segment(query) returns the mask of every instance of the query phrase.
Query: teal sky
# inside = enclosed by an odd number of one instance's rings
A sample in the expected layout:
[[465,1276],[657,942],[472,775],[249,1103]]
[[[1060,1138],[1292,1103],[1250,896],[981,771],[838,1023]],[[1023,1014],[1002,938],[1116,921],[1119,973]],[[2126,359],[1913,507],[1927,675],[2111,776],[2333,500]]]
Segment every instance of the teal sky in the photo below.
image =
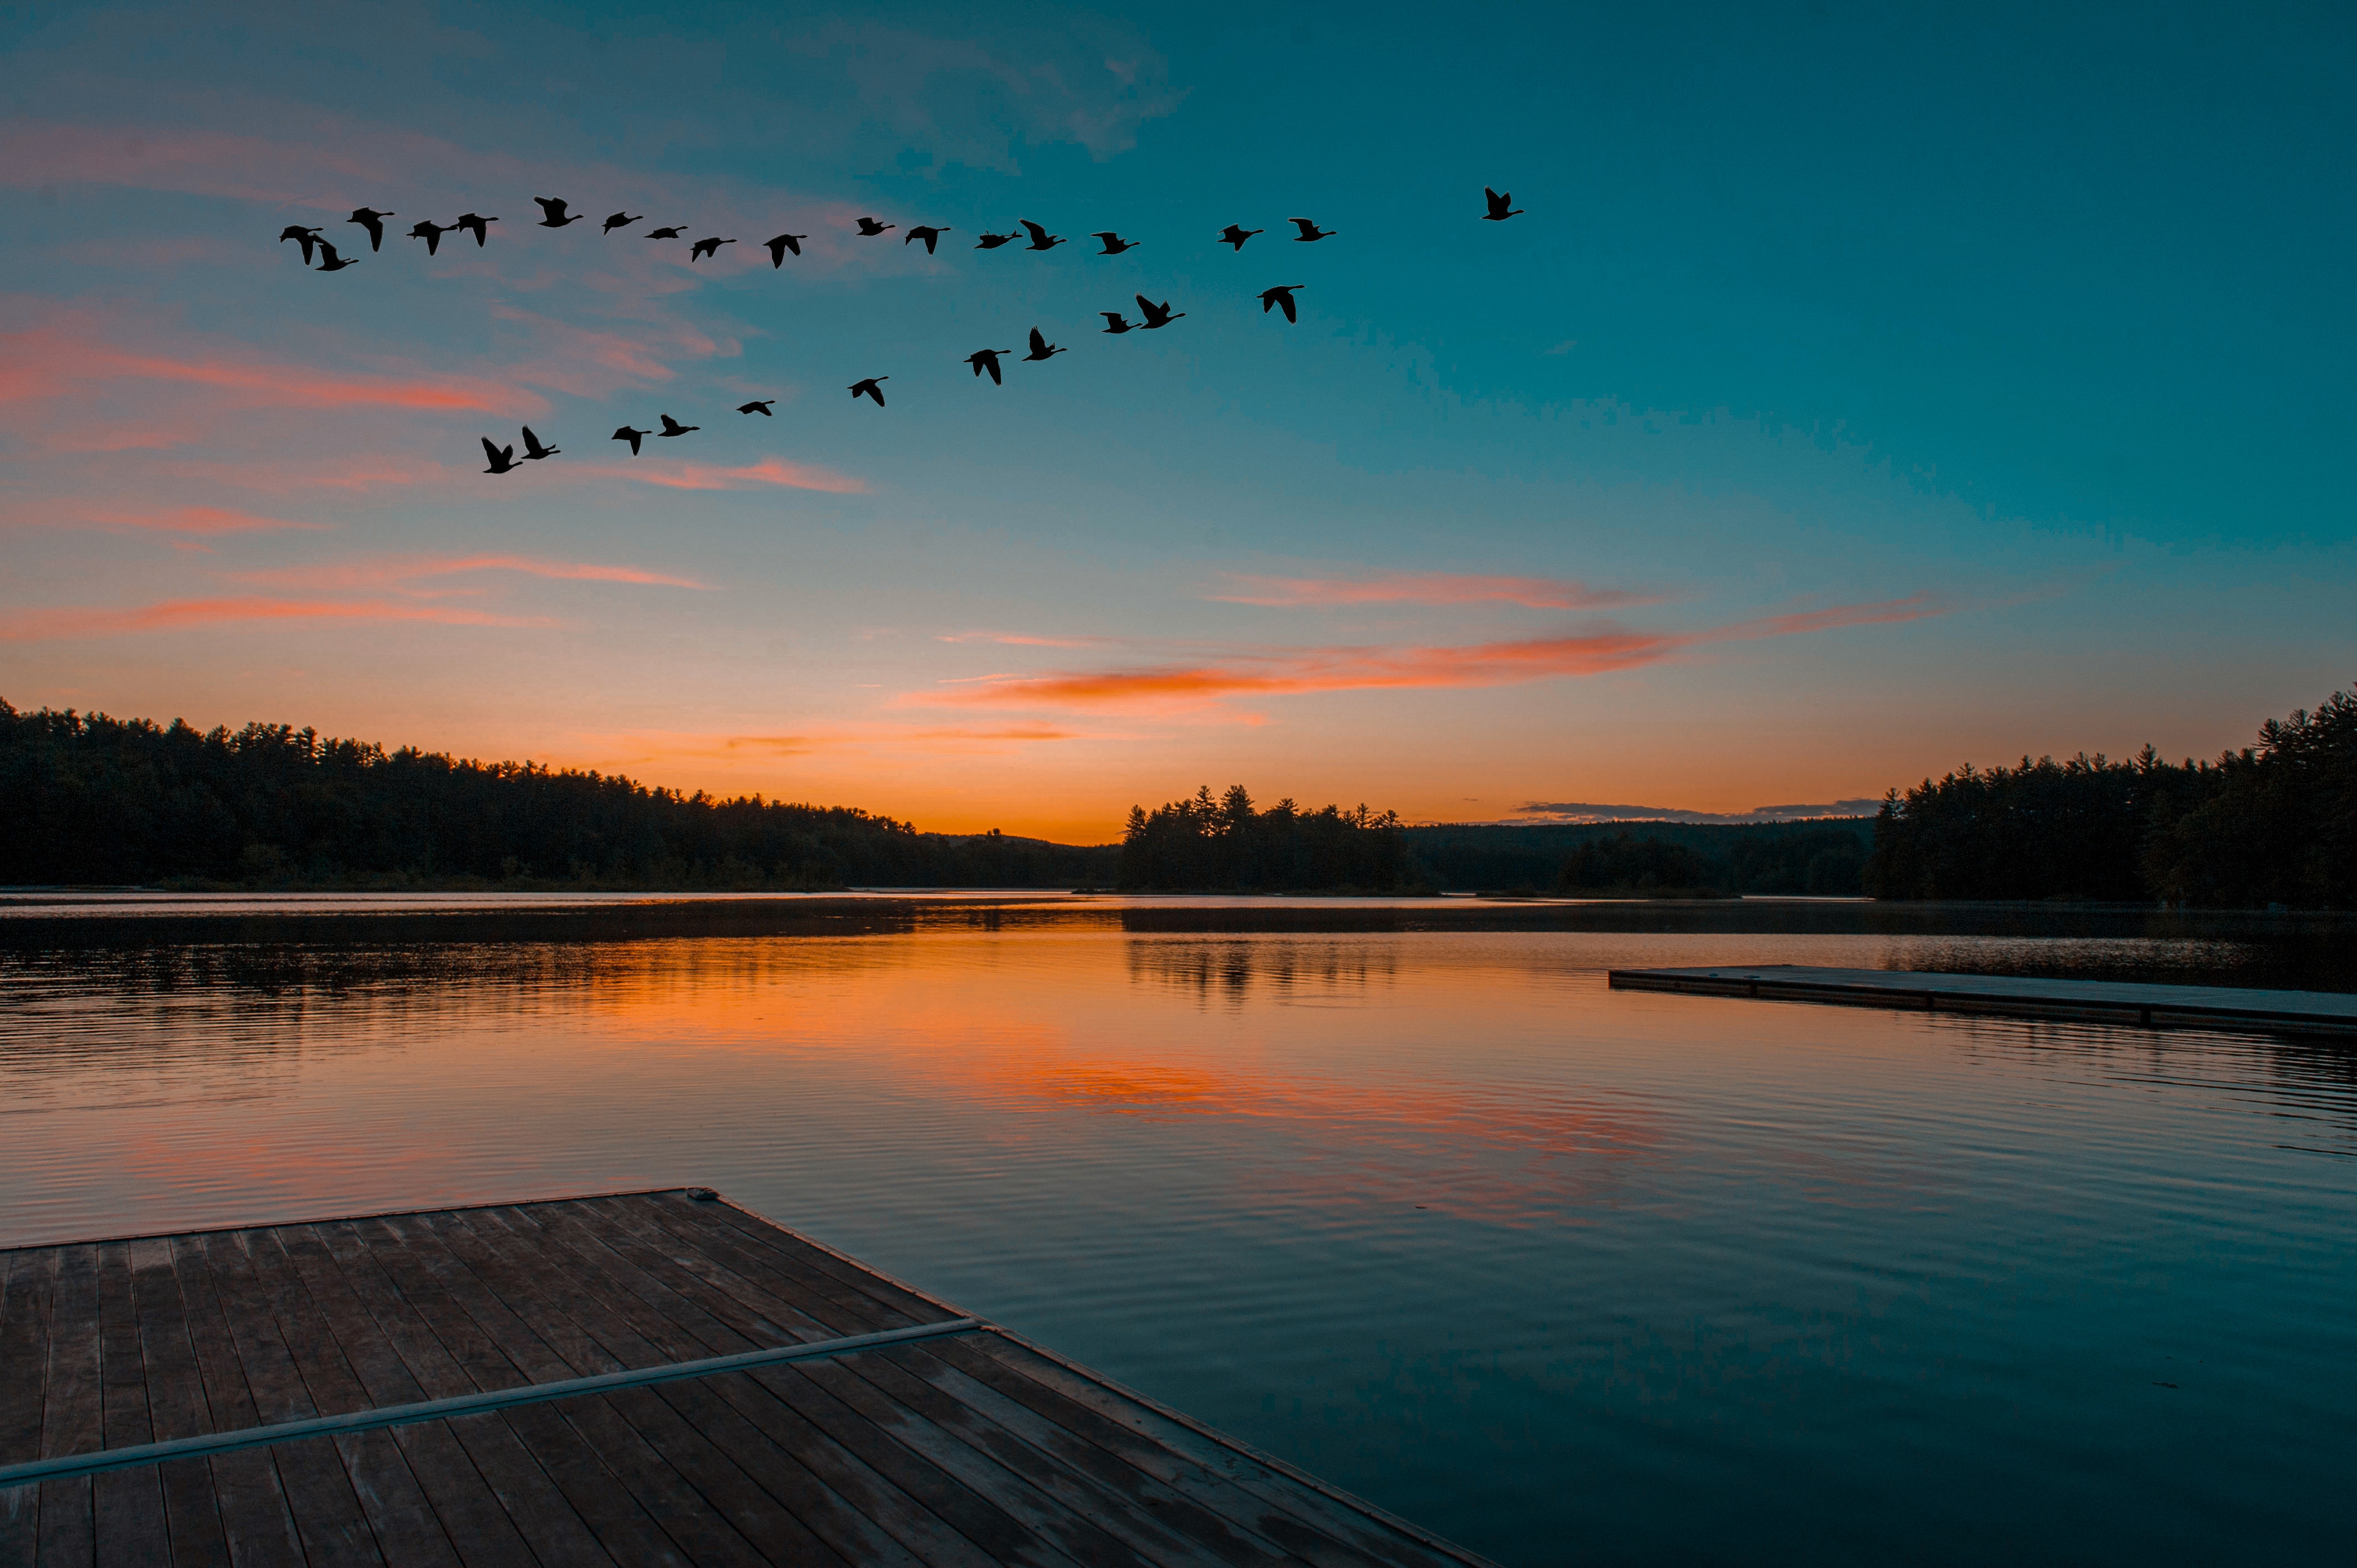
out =
[[[2055,750],[2212,752],[2357,673],[2351,468],[2352,21],[2345,8],[1628,7],[816,8],[709,5],[669,9],[521,5],[0,7],[0,697],[216,724],[266,718],[479,754],[619,768],[653,779],[870,806],[932,826],[1104,835],[1130,805],[1222,784],[1487,821],[1539,802],[1641,802],[1717,811],[1865,798],[1958,764]],[[977,382],[960,361],[1039,325],[1070,353]],[[564,456],[490,477],[477,441],[528,422]],[[1097,315],[1144,293],[1188,313],[1166,331],[1107,338]],[[317,223],[360,266],[308,273],[277,231]],[[703,429],[633,459],[607,432],[669,413]],[[496,213],[488,247],[453,234],[429,262],[410,221]],[[970,247],[1023,217],[1074,241],[1044,255]],[[709,263],[640,237],[657,222],[740,241]],[[399,215],[379,254],[342,216],[363,202]],[[541,230],[533,196],[565,196],[593,222]],[[1258,290],[1297,282],[1300,323],[1261,313]],[[1523,216],[1479,222],[1484,184],[1511,190]],[[759,242],[783,230],[814,236],[775,271]],[[950,228],[936,257],[899,241],[913,222]],[[1143,242],[1119,259],[1089,254],[1100,228]],[[1337,231],[1313,246],[1281,233],[1297,213]],[[1231,220],[1268,231],[1234,253],[1213,238]],[[619,207],[649,218],[608,238],[593,220]],[[885,374],[885,410],[844,390]]]

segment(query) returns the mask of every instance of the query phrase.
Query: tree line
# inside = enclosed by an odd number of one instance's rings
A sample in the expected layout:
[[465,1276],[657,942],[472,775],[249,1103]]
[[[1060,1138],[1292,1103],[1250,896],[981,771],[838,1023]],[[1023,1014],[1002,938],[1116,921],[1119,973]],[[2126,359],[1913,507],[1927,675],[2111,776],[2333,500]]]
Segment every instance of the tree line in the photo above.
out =
[[2149,746],[2126,762],[2082,754],[2061,763],[2047,757],[1984,769],[1968,766],[1887,798],[1877,821],[1864,886],[1877,897],[1901,899],[2036,899],[2158,902],[2214,908],[2348,908],[2357,904],[2357,699],[2341,691],[2316,709],[2262,723],[2255,745],[2222,754],[2216,761],[2169,763]]
[[235,732],[48,710],[21,712],[0,701],[0,883],[18,885],[162,885],[186,886],[557,886],[624,889],[810,890],[845,886],[1070,886],[1109,883],[1115,852],[1002,835],[937,835],[861,810],[683,793],[608,774],[513,762],[487,763],[321,736],[310,728],[253,724]]
[[1406,851],[1404,826],[1395,812],[1372,813],[1363,803],[1351,811],[1334,805],[1306,811],[1289,798],[1259,811],[1241,784],[1216,800],[1205,785],[1193,796],[1152,810],[1132,806],[1119,853],[1118,885],[1125,889],[1168,891],[1304,891],[1385,893],[1415,890],[1423,886],[1418,869]]

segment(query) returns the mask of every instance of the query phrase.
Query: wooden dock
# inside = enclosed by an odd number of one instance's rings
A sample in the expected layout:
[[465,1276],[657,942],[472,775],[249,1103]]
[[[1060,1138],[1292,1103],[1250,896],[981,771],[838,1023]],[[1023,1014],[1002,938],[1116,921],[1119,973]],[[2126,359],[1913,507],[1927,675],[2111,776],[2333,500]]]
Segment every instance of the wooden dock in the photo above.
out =
[[2357,1035],[2357,995],[2328,993],[1771,965],[1610,971],[1610,987],[1947,1012],[1990,1014],[2116,1023],[2149,1028],[2204,1028],[2311,1035]]
[[1480,1560],[1164,1407],[723,1200],[694,1187],[0,1251],[0,1568],[27,1564],[1462,1564]]

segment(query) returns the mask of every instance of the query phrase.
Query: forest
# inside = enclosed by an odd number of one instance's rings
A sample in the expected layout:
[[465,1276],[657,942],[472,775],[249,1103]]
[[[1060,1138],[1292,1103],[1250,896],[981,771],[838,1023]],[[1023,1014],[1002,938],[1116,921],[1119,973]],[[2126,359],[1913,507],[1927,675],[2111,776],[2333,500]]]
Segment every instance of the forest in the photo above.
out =
[[1147,811],[1133,806],[1119,852],[1118,884],[1124,889],[1159,891],[1389,893],[1428,890],[1405,846],[1404,829],[1395,812],[1372,813],[1362,804],[1351,811],[1331,804],[1316,811],[1304,810],[1289,798],[1260,811],[1239,784],[1216,800],[1205,785],[1193,796]]
[[2357,907],[2357,700],[2347,693],[2259,726],[2255,744],[2209,761],[2166,762],[2150,747],[2123,762],[2094,755],[1956,770],[1888,797],[1878,818],[1762,824],[1405,825],[1394,812],[1281,801],[1261,810],[1241,786],[1132,811],[1120,845],[1074,846],[1001,834],[939,835],[858,809],[690,794],[592,771],[474,761],[269,725],[212,729],[0,705],[0,884],[17,886],[811,890],[844,887],[1119,887],[1157,891],[1484,891],[1623,896],[1816,895],[1900,899],[2099,901],[2303,909]]
[[2169,763],[2149,747],[2126,762],[2082,754],[2061,763],[2048,757],[1983,769],[1968,766],[1888,798],[1876,822],[1864,886],[1874,897],[1895,899],[2033,899],[2151,902],[2215,908],[2346,908],[2357,904],[2357,699],[2341,691],[2316,709],[2262,723],[2255,744],[2204,762]]
[[256,723],[235,732],[55,711],[21,712],[0,701],[0,884],[218,887],[546,887],[701,890],[811,890],[845,886],[1071,886],[1110,883],[1115,852],[996,834],[937,835],[863,811],[694,794],[640,785],[627,778],[512,762],[483,763]]

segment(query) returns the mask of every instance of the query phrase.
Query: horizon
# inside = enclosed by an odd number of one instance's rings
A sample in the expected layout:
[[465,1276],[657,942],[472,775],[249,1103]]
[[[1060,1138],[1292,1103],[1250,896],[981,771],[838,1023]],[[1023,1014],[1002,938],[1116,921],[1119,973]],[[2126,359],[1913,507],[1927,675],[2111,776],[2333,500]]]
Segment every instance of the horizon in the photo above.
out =
[[[1895,16],[1857,5],[1656,17],[1529,6],[1451,32],[1403,7],[1297,13],[1031,6],[978,20],[946,7],[294,6],[102,5],[0,18],[0,171],[24,220],[3,239],[0,686],[18,707],[185,715],[200,731],[271,713],[457,756],[522,755],[686,789],[853,805],[942,832],[1099,844],[1185,779],[1265,779],[1302,800],[1381,800],[1421,826],[1775,821],[2020,755],[2212,757],[2352,682],[2356,557],[2344,481],[2352,215],[2318,199],[2351,153],[2350,113],[2331,72],[2357,22],[2281,7],[2218,30],[2194,11]],[[963,360],[1039,327],[1070,353],[981,379]],[[529,425],[563,455],[487,475],[477,442]],[[1098,313],[1142,295],[1187,313],[1166,329],[1106,336]],[[357,268],[314,276],[278,231],[315,223]],[[701,430],[634,456],[605,433],[667,413]],[[472,209],[500,221],[425,254],[407,224]],[[972,244],[1028,217],[1072,241],[1045,254]],[[396,213],[376,251],[343,214],[364,203]],[[1299,321],[1255,308],[1259,289],[1299,283]],[[541,229],[533,197],[565,197],[588,222]],[[775,268],[759,242],[780,231],[811,237]],[[1099,227],[1142,242],[1118,258],[1087,249]],[[1300,213],[1335,231],[1311,245],[1280,232]],[[937,253],[902,241],[915,223],[948,226]],[[1482,222],[1484,185],[1524,210]],[[885,408],[845,394],[884,375]],[[1267,231],[1231,252],[1225,222]],[[691,262],[686,239],[738,241]]]

